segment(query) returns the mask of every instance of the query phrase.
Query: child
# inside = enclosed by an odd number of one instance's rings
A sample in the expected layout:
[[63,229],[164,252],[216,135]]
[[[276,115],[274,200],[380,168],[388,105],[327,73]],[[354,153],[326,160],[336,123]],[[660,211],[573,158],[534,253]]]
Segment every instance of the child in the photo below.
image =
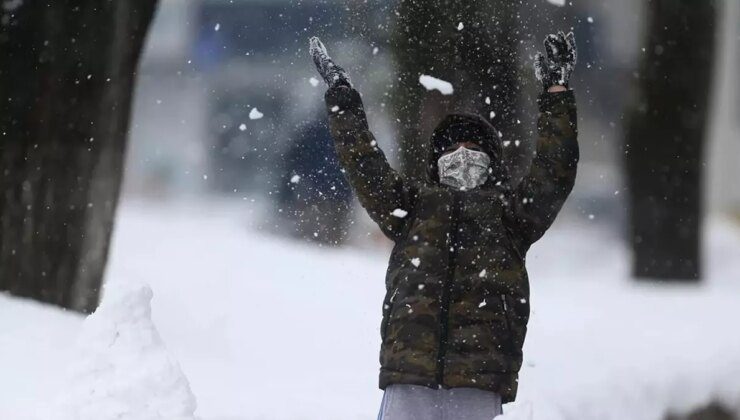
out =
[[510,185],[496,128],[478,115],[452,114],[443,119],[431,135],[426,182],[413,183],[403,178],[391,168],[369,129],[359,93],[354,89],[346,72],[332,61],[318,37],[310,39],[310,50],[318,70],[329,86],[325,96],[331,130],[339,160],[362,206],[395,244],[390,257],[382,312],[379,387],[385,390],[378,419],[391,420],[432,419],[489,420],[501,412],[501,404],[515,399],[529,312],[529,286],[525,263],[526,250],[548,230],[574,185],[578,156],[575,98],[567,83],[577,60],[574,36],[560,32],[545,39],[546,55],[538,54],[535,59],[535,72],[544,89],[538,101],[540,109],[536,152],[529,172],[516,187]]

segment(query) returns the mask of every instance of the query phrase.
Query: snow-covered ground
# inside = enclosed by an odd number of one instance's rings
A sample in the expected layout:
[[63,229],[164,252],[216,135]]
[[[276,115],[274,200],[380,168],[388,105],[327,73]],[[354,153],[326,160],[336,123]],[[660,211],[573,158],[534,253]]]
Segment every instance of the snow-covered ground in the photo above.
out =
[[[126,204],[120,210],[108,275],[111,286],[102,306],[107,310],[83,323],[83,317],[31,302],[0,296],[0,419],[55,418],[47,404],[62,401],[69,407],[85,398],[116,396],[124,389],[126,401],[142,402],[167,396],[180,414],[188,412],[189,390],[179,374],[179,364],[198,403],[197,415],[204,420],[271,419],[374,420],[382,393],[377,387],[380,312],[387,258],[386,250],[320,249],[261,234],[247,227],[247,219],[232,208],[166,207]],[[684,411],[717,399],[740,408],[740,335],[736,324],[740,314],[740,230],[727,221],[714,220],[709,224],[706,252],[707,281],[701,286],[660,287],[630,282],[627,275],[627,255],[618,237],[600,228],[598,219],[573,225],[560,221],[529,253],[533,309],[517,403],[505,407],[506,420],[616,419],[659,420],[666,411]],[[108,350],[97,341],[120,335],[127,343]],[[148,322],[148,289],[138,285],[147,283],[153,292],[152,324]],[[99,370],[109,379],[95,386],[88,373]],[[166,384],[142,377],[148,371],[167,378]],[[118,381],[112,372],[133,373]],[[138,335],[132,325],[142,325],[143,333]],[[132,307],[129,319],[120,309]]]

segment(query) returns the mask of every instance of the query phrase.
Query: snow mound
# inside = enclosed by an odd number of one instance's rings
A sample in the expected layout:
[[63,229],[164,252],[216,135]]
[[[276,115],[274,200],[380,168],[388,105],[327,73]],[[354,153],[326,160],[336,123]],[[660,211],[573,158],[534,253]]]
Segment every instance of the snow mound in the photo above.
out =
[[452,94],[454,90],[452,84],[446,81],[427,75],[421,75],[419,78],[419,82],[428,90],[437,90],[444,95],[448,95]]
[[188,382],[177,362],[170,357],[151,318],[151,307],[152,291],[148,285],[120,282],[106,284],[104,298],[98,310],[84,321],[67,389],[60,396],[54,415],[54,419],[77,420],[195,420],[196,401]]

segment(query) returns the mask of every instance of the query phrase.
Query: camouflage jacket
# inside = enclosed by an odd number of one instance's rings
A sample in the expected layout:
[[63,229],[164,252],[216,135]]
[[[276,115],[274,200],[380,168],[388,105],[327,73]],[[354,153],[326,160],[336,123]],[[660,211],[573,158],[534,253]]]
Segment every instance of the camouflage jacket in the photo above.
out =
[[394,243],[385,279],[386,293],[382,309],[379,387],[383,389],[391,383],[417,384],[435,388],[472,387],[498,392],[506,403],[515,399],[529,312],[529,286],[525,263],[526,251],[550,226],[574,185],[579,154],[577,141],[576,110],[573,92],[545,93],[539,99],[538,137],[536,151],[528,174],[516,188],[505,190],[490,180],[474,190],[460,191],[431,180],[423,183],[410,183],[391,168],[368,128],[359,92],[344,86],[327,90],[326,100],[330,126],[339,160],[361,204],[381,229]]

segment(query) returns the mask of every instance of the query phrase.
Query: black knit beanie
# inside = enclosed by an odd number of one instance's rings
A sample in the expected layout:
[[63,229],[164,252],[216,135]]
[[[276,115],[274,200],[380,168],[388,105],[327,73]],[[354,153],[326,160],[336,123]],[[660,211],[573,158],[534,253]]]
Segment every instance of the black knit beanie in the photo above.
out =
[[480,146],[483,151],[489,155],[494,168],[499,167],[502,160],[502,149],[498,130],[483,117],[473,114],[460,114],[447,115],[437,126],[433,132],[431,138],[430,151],[428,163],[428,175],[433,181],[438,181],[437,161],[448,147],[458,142],[470,141]]

